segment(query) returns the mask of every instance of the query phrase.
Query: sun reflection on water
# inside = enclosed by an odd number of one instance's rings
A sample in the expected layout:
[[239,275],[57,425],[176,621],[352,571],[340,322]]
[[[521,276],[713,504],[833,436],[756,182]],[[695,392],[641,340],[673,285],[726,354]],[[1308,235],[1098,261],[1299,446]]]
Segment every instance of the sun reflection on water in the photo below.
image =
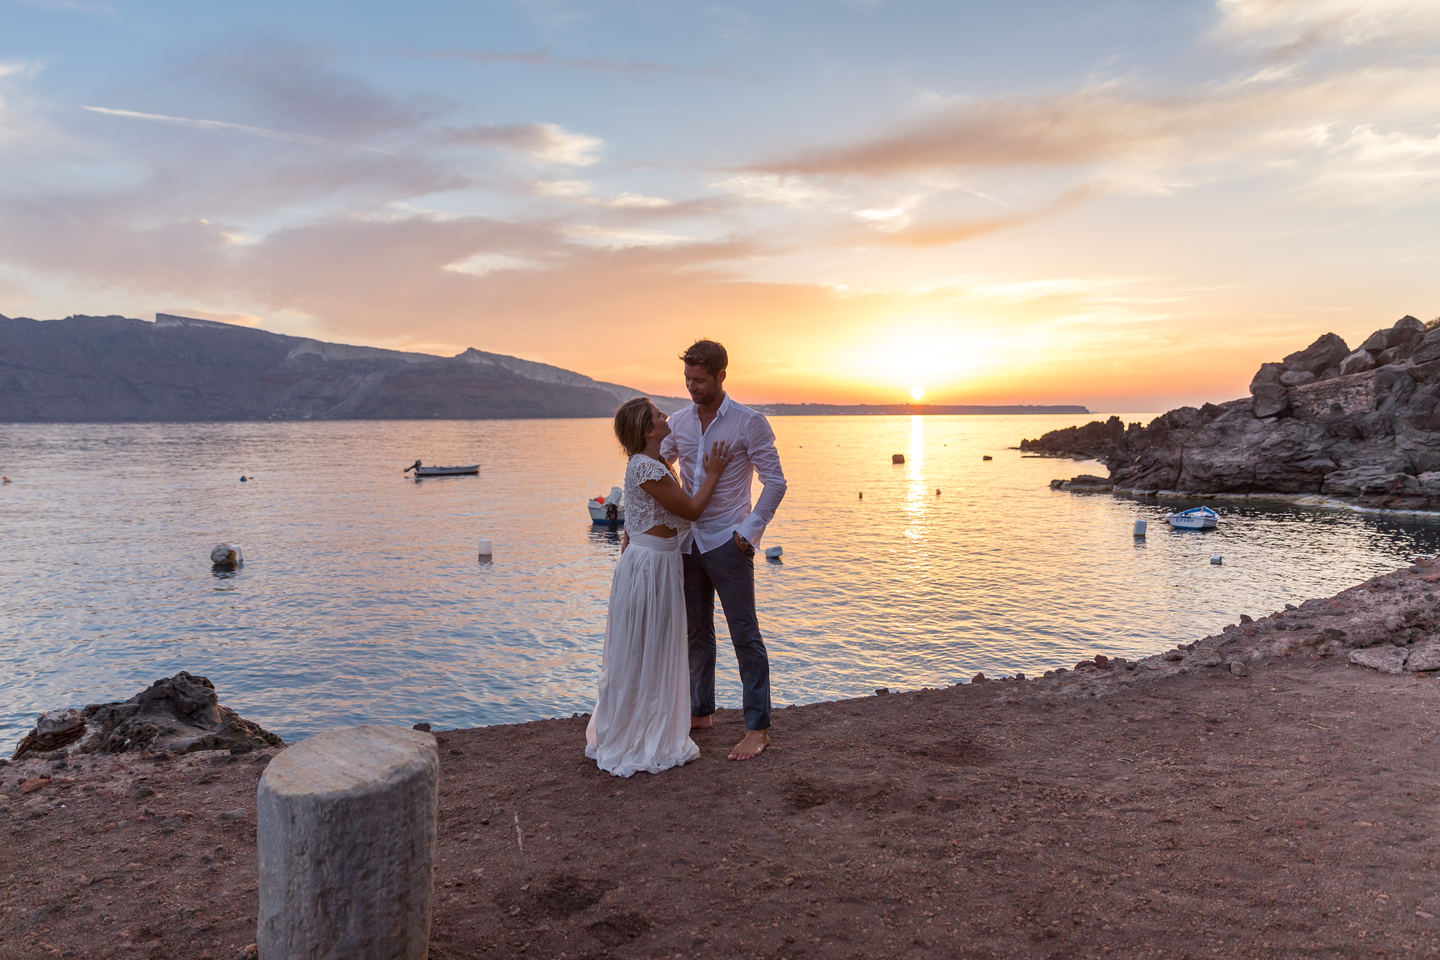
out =
[[[429,722],[444,728],[586,712],[593,704],[610,578],[620,553],[620,534],[590,525],[584,502],[618,483],[625,467],[606,420],[369,423],[3,426],[0,433],[11,478],[0,515],[0,585],[8,643],[0,645],[0,746],[14,743],[40,710],[127,697],[162,675],[184,668],[215,680],[225,704],[292,739],[340,722]],[[1087,417],[912,417],[774,418],[773,423],[790,487],[762,546],[783,546],[785,562],[756,564],[757,602],[778,704],[863,695],[876,688],[949,684],[977,673],[1037,672],[1100,654],[1139,656],[1216,631],[1243,613],[1258,615],[1348,586],[1440,548],[1440,525],[1254,505],[1221,505],[1221,526],[1210,534],[1174,535],[1160,519],[1174,506],[1050,491],[1051,478],[1103,467],[1019,456],[1017,441]],[[401,471],[418,456],[430,464],[482,462],[481,476],[411,481]],[[211,574],[208,552],[220,540],[242,543],[246,565],[223,579]],[[739,681],[727,651],[718,674],[721,706],[739,704]],[[493,542],[492,563],[477,562],[479,539]],[[1146,541],[1131,536],[1135,519],[1150,520]],[[125,563],[96,566],[95,557],[122,557]]]

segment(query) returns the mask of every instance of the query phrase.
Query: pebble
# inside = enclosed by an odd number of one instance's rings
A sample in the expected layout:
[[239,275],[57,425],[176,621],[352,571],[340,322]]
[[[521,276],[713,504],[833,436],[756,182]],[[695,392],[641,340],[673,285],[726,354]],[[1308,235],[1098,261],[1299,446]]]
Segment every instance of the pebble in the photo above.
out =
[[1233,659],[1228,662],[1227,667],[1231,674],[1237,676],[1245,676],[1249,674],[1249,667],[1243,660]]
[[22,794],[29,794],[40,790],[51,781],[47,778],[31,778],[20,783],[20,790]]

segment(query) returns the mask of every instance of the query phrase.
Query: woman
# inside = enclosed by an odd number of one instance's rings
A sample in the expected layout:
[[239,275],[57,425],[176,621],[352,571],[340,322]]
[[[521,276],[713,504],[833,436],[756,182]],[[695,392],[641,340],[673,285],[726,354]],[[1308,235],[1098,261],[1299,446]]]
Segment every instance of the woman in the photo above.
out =
[[624,484],[625,529],[630,543],[623,551],[612,582],[597,702],[586,731],[586,756],[595,759],[602,770],[625,778],[640,770],[655,773],[693,760],[700,752],[690,737],[690,704],[682,561],[678,533],[705,510],[729,454],[727,444],[715,444],[704,457],[705,479],[693,497],[686,494],[659,455],[660,445],[670,431],[667,417],[649,398],[630,399],[618,409],[613,423],[616,435],[629,457]]

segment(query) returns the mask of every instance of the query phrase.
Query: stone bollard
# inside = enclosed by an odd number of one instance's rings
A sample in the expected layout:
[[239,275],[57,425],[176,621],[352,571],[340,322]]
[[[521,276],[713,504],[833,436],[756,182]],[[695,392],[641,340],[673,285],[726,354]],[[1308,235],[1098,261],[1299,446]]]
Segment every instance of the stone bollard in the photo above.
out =
[[438,751],[433,736],[403,727],[368,725],[335,729],[283,749],[268,765],[259,783],[257,804],[259,889],[258,954],[265,960],[423,960],[428,954],[438,786]]

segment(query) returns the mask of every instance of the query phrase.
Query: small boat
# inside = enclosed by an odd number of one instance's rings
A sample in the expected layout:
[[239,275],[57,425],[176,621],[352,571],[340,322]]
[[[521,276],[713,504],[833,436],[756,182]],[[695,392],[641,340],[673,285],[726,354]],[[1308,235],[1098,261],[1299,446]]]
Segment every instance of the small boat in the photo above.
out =
[[608,495],[598,496],[589,500],[586,504],[593,524],[622,524],[624,520],[623,491],[621,487],[616,486],[611,488]]
[[1218,515],[1214,510],[1206,506],[1200,506],[1167,515],[1166,519],[1173,528],[1180,529],[1193,529],[1200,530],[1216,528],[1218,521]]
[[415,463],[405,469],[405,474],[413,471],[416,478],[429,477],[477,475],[479,471],[479,465],[449,466],[424,466],[418,458]]

